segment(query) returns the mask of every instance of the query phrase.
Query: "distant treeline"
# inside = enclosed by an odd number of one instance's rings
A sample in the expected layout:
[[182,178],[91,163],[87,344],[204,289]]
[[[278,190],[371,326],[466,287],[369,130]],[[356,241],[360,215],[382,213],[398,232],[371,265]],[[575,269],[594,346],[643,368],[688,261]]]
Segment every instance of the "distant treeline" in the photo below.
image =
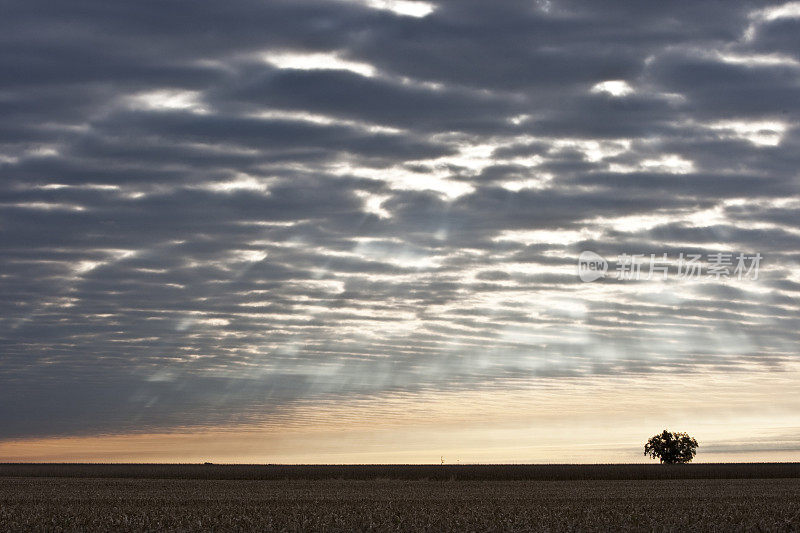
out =
[[297,479],[341,479],[362,480],[385,479],[418,480],[553,480],[647,480],[670,479],[751,479],[800,478],[800,463],[704,463],[677,465],[647,464],[508,464],[486,465],[268,465],[220,464],[52,464],[0,463],[0,477],[51,477],[110,478],[270,480]]

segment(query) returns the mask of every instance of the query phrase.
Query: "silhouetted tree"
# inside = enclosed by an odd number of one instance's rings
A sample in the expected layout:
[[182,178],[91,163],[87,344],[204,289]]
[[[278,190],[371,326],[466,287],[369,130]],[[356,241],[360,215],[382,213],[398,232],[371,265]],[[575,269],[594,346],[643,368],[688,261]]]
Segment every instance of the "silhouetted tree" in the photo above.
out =
[[671,464],[682,463],[688,463],[694,458],[698,444],[696,440],[685,433],[674,433],[670,432],[665,429],[662,433],[654,436],[649,439],[644,448],[644,455],[659,459],[661,463]]

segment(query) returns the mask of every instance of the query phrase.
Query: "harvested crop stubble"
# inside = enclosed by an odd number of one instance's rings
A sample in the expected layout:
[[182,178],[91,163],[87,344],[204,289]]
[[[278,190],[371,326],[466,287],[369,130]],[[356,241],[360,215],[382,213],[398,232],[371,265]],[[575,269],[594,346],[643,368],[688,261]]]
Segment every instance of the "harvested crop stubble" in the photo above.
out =
[[740,530],[797,531],[800,527],[800,479],[749,480],[527,481],[292,480],[187,480],[59,478],[5,478],[0,478],[0,530],[166,530],[199,531],[207,530],[332,531],[376,530],[383,531],[423,531],[638,530]]

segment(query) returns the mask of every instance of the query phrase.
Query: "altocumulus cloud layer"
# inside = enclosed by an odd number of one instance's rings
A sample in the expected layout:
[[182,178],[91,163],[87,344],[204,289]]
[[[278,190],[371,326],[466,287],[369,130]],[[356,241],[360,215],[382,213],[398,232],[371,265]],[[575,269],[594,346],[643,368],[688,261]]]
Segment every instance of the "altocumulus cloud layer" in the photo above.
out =
[[[0,438],[216,424],[276,417],[297,402],[331,401],[342,395],[469,389],[568,376],[648,375],[782,369],[797,362],[800,241],[797,188],[800,163],[800,3],[731,2],[461,1],[394,1],[60,2],[4,2],[0,34],[0,310]],[[759,280],[580,283],[574,271],[577,255],[588,248],[612,259],[622,253],[762,253]]]

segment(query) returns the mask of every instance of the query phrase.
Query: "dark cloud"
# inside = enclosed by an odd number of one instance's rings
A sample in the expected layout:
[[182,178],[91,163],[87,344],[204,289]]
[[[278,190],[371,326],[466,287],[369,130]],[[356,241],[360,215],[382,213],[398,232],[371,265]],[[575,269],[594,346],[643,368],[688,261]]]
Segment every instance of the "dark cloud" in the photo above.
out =
[[[63,3],[44,1],[5,4],[0,30],[0,400],[0,438],[98,433],[282,419],[297,402],[331,402],[354,395],[453,390],[560,377],[780,369],[796,360],[798,321],[798,158],[796,17],[776,16],[764,2],[499,2],[441,0],[427,16],[415,17],[350,1]],[[763,253],[759,280],[624,282],[611,278],[587,284],[576,278],[576,256],[585,249],[607,256],[613,274],[620,254]]]
[[647,77],[667,91],[672,91],[684,95],[695,117],[705,119],[712,117],[721,118],[726,116],[747,117],[779,116],[787,114],[794,118],[796,111],[793,103],[800,79],[796,66],[791,64],[760,64],[756,58],[750,65],[746,56],[738,60],[735,56],[727,61],[717,57],[702,55],[703,50],[691,49],[683,53],[665,53],[651,63]]
[[255,109],[278,108],[345,118],[388,127],[422,130],[488,133],[505,131],[507,127],[503,119],[519,109],[519,98],[513,100],[507,95],[491,95],[476,91],[407,85],[396,80],[369,78],[349,71],[323,70],[310,71],[287,69],[275,71],[261,66],[230,89],[213,95],[211,100],[224,106],[239,103],[246,104]]
[[753,42],[749,45],[755,50],[768,53],[780,53],[798,59],[798,50],[800,50],[800,21],[796,18],[779,18],[774,20],[763,22],[757,25],[754,30]]

